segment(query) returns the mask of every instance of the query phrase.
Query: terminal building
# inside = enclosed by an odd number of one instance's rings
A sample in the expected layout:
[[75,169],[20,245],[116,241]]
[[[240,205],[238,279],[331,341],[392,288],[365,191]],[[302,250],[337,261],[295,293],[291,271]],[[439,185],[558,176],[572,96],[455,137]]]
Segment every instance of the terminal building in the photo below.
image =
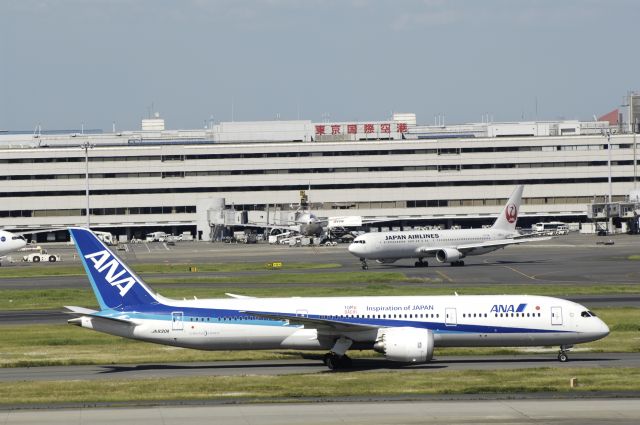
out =
[[[297,207],[302,189],[306,191],[312,209],[317,216],[397,217],[392,227],[427,225],[474,227],[492,223],[516,184],[526,185],[519,225],[526,228],[539,221],[591,222],[613,216],[615,224],[623,231],[629,221],[637,223],[636,203],[630,201],[629,195],[638,191],[637,138],[640,128],[640,95],[629,95],[628,115],[614,112],[594,121],[556,121],[501,123],[487,122],[458,125],[419,125],[414,114],[395,114],[386,121],[343,122],[279,121],[247,122],[224,122],[195,130],[166,130],[163,118],[144,119],[140,131],[0,132],[0,179],[3,184],[0,206],[0,228],[25,230],[36,227],[86,225],[86,210],[89,203],[91,227],[110,231],[123,239],[137,237],[156,230],[175,234],[187,231],[201,239],[210,240],[221,209],[238,211],[224,223],[240,226],[248,222],[270,224],[285,221]],[[64,231],[55,236],[61,240],[67,237]]]

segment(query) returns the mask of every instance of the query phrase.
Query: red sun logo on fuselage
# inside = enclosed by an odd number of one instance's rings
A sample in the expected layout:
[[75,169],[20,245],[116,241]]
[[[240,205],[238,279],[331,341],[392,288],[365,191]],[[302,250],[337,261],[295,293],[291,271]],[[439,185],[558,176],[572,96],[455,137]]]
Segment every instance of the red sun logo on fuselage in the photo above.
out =
[[505,216],[506,220],[510,223],[514,223],[516,221],[517,217],[518,210],[516,205],[514,204],[510,204],[506,207],[505,212]]

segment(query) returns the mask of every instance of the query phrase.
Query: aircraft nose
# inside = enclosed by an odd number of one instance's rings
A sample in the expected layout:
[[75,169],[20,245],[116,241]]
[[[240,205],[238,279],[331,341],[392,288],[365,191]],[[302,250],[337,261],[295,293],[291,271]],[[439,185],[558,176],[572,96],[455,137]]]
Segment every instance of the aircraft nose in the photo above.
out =
[[351,243],[348,248],[348,251],[353,255],[358,256],[360,252],[360,248],[359,250],[361,244],[357,243]]
[[598,331],[601,335],[601,338],[603,338],[610,334],[610,330],[609,328],[605,322],[599,319],[600,322]]

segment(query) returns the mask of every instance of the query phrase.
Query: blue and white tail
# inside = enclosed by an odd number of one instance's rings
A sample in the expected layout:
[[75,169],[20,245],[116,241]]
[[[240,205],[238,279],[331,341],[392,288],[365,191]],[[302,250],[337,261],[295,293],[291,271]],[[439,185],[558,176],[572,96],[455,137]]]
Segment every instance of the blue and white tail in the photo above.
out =
[[518,185],[514,190],[501,213],[497,218],[492,226],[493,229],[504,230],[512,232],[515,232],[516,224],[522,199],[523,185]]
[[131,307],[140,306],[158,302],[158,296],[134,273],[101,241],[90,230],[83,228],[68,228],[90,281],[101,310],[110,309],[127,309]]

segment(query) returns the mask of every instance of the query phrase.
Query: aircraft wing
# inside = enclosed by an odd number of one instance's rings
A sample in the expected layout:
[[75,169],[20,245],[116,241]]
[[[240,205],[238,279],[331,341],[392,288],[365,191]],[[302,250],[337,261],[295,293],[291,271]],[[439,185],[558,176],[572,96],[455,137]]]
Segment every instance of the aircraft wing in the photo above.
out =
[[[475,250],[485,248],[498,248],[510,245],[550,240],[553,237],[537,237],[529,238],[512,238],[497,240],[486,241],[477,243],[460,245],[450,247],[456,249],[462,253],[466,254]],[[443,247],[425,247],[417,249],[419,253],[430,254],[434,254]]]
[[257,297],[255,297],[242,295],[230,293],[226,293],[224,294],[230,297],[230,298],[239,299],[253,299]]
[[280,313],[273,313],[254,311],[243,311],[242,313],[248,314],[259,317],[275,320],[285,320],[294,325],[298,324],[310,329],[317,329],[318,331],[343,333],[344,332],[366,331],[380,328],[380,326],[363,324],[356,324],[333,319],[324,319],[312,318],[290,314]]
[[[65,231],[68,229],[65,227],[51,227],[53,228],[43,229],[26,230],[18,232],[7,230],[7,231],[12,233],[13,234],[18,236],[22,236],[28,234],[48,233],[52,232],[61,231]],[[7,229],[2,229],[5,230]]]

